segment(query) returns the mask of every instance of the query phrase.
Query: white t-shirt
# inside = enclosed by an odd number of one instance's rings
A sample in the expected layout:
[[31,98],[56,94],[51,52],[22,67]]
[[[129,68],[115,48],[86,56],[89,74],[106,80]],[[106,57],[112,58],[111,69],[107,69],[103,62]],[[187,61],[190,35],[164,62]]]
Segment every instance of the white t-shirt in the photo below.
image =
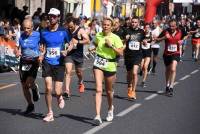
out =
[[[152,30],[152,36],[157,37],[161,34],[162,30],[158,25],[156,28]],[[151,47],[152,48],[160,48],[160,43],[158,42],[154,43],[156,42],[152,42]]]

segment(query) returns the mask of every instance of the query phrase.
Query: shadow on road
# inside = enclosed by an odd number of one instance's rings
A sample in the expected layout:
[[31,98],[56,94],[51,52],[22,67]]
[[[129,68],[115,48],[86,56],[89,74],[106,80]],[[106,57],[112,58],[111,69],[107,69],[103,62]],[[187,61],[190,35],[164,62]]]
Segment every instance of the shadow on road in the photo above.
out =
[[12,115],[18,115],[30,118],[37,119],[41,120],[43,118],[43,114],[39,113],[32,113],[28,115],[25,115],[23,111],[20,110],[22,109],[12,109],[4,108],[0,108],[0,111],[11,114]]
[[60,117],[66,117],[77,121],[89,124],[94,125],[96,125],[93,123],[93,119],[81,116],[74,115],[70,114],[60,114]]

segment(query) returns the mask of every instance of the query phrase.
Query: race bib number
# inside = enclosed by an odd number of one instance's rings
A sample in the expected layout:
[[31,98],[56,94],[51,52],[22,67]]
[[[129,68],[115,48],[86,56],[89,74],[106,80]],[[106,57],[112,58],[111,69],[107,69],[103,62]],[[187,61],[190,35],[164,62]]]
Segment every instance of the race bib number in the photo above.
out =
[[31,69],[32,65],[30,64],[23,64],[22,67],[22,71],[29,71]]
[[171,52],[176,52],[177,50],[177,45],[176,44],[172,44],[168,46],[168,51]]
[[139,42],[131,41],[129,43],[129,49],[132,50],[139,50],[140,48],[140,43]]
[[145,44],[147,45],[142,45],[142,49],[150,49],[150,43]]
[[58,56],[60,56],[60,48],[58,47],[54,48],[47,48],[47,52],[46,56],[49,58],[54,58]]
[[195,37],[198,38],[200,37],[200,32],[199,32],[195,34]]
[[97,56],[95,57],[94,66],[101,68],[106,68],[108,64],[108,60]]

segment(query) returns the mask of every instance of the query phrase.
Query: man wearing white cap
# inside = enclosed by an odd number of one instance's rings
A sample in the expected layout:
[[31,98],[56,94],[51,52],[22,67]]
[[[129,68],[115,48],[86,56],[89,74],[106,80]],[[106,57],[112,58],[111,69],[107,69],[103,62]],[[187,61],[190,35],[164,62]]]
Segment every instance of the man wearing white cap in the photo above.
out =
[[42,63],[43,63],[42,70],[42,77],[44,77],[46,89],[45,92],[45,97],[48,110],[48,111],[47,115],[42,119],[46,122],[49,122],[54,120],[52,108],[52,96],[53,82],[55,83],[54,86],[59,108],[64,108],[65,103],[63,98],[62,95],[62,90],[64,75],[63,56],[61,53],[62,50],[68,46],[69,38],[69,36],[65,29],[60,27],[59,24],[59,20],[60,12],[59,10],[55,8],[51,8],[48,14],[49,16],[49,21],[50,23],[48,27],[42,31],[41,32],[41,42],[43,45],[43,50],[44,50],[42,54],[44,59]]

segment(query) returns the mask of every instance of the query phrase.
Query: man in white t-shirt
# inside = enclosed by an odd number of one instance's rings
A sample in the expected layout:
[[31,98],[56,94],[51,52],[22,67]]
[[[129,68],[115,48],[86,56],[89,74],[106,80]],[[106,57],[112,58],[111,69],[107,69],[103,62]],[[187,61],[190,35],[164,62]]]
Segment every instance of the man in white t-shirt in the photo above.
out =
[[[152,50],[153,54],[153,66],[151,70],[154,75],[156,71],[155,70],[157,63],[159,51],[160,46],[160,42],[156,42],[154,40],[151,45]],[[153,39],[159,36],[162,31],[161,27],[159,26],[160,24],[158,23],[161,23],[157,20],[154,20],[153,23],[152,35]]]

